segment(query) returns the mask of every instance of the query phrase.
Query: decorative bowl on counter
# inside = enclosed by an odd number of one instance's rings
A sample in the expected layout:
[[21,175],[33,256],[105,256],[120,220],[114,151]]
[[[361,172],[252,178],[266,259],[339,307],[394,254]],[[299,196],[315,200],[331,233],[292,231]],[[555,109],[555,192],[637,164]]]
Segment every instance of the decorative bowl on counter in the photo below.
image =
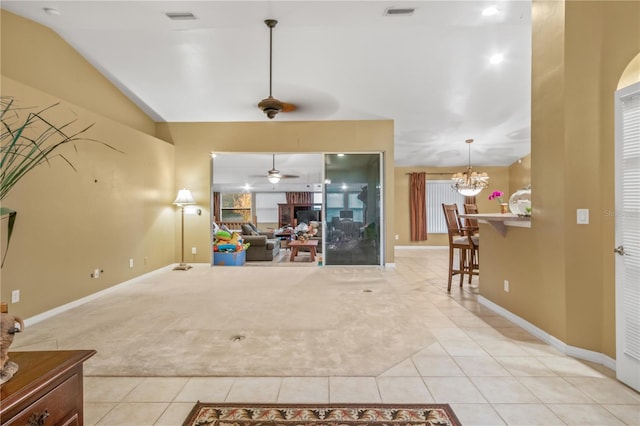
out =
[[509,199],[509,208],[512,213],[521,216],[531,216],[531,190],[530,185],[526,187],[521,189],[512,194]]

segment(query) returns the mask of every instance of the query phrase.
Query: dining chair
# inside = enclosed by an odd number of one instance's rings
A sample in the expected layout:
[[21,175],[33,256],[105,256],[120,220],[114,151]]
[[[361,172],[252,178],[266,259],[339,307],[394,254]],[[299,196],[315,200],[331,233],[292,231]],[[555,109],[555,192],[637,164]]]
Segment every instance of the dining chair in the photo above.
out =
[[[479,225],[477,219],[468,218],[464,218],[465,227],[469,228],[468,234],[475,236],[478,236],[478,244],[476,244],[476,250],[471,251],[471,257],[472,269],[478,269],[479,245]],[[465,203],[464,206],[465,214],[479,214],[476,204]],[[469,283],[471,283],[472,275],[469,275]]]
[[[474,234],[479,234],[479,227],[477,219],[465,218],[464,221],[465,227],[471,228]],[[479,214],[476,204],[464,204],[465,214]]]
[[[452,279],[454,275],[460,275],[460,286],[462,287],[464,280],[464,273],[468,274],[470,283],[473,275],[479,275],[479,236],[473,235],[470,228],[462,225],[458,212],[458,208],[456,204],[442,204],[448,231],[449,249],[449,267],[447,291],[450,292],[451,288]],[[453,263],[455,250],[458,250],[459,258],[458,268],[454,269]]]

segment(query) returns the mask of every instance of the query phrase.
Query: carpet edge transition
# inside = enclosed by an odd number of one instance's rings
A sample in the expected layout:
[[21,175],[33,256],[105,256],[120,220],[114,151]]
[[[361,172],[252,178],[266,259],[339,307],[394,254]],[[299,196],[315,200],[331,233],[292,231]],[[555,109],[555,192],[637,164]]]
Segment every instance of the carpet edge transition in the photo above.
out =
[[336,403],[328,404],[269,404],[261,403],[257,404],[249,403],[205,403],[199,401],[194,405],[182,426],[200,426],[218,424],[230,424],[246,426],[283,424],[292,426],[297,424],[314,425],[337,423],[344,425],[369,425],[396,424],[404,426],[412,425],[431,426],[462,426],[450,405],[446,404],[427,403],[423,404],[384,404],[378,403],[366,404],[362,403],[356,404],[350,403],[340,404]]

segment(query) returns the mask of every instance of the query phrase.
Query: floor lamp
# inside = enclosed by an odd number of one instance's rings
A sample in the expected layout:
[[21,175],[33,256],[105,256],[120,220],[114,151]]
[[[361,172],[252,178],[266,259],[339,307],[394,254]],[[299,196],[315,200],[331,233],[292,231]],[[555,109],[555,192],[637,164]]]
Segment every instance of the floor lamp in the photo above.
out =
[[184,258],[184,219],[185,211],[184,206],[196,204],[194,199],[190,191],[184,188],[179,191],[177,197],[173,203],[181,208],[181,263],[173,269],[176,270],[187,270],[192,268],[192,266],[185,263]]

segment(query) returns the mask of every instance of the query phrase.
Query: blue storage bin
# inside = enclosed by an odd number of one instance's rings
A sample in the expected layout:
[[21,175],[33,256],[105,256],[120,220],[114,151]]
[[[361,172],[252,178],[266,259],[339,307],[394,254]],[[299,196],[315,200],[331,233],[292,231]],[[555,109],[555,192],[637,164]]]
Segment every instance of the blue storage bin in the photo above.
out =
[[214,252],[214,265],[223,266],[241,266],[245,264],[246,256],[246,250],[241,251],[228,253],[224,252]]

